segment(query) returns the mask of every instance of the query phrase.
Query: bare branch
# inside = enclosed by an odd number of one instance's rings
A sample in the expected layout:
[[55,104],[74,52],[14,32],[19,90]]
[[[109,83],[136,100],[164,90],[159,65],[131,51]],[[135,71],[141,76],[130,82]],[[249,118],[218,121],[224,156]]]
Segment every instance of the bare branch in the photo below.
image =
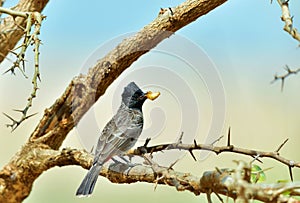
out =
[[[292,195],[300,195],[300,185],[292,183],[284,184],[254,184],[250,183],[249,176],[251,169],[249,164],[241,161],[237,161],[238,166],[235,170],[225,169],[218,169],[214,171],[206,171],[200,178],[189,173],[184,173],[176,171],[170,167],[159,166],[150,159],[146,157],[150,165],[136,165],[132,167],[120,162],[114,163],[109,163],[105,164],[100,174],[114,183],[132,183],[141,182],[154,183],[156,188],[157,184],[167,185],[175,188],[179,191],[189,191],[197,195],[204,193],[206,193],[210,200],[211,193],[215,193],[221,200],[219,193],[235,199],[238,198],[243,198],[260,200],[266,202],[287,202],[296,200],[292,197],[283,194],[288,191]],[[67,148],[60,151],[49,150],[45,152],[40,156],[47,156],[45,167],[50,168],[56,166],[79,165],[87,169],[91,166],[93,159],[90,154],[83,150],[71,149]]]
[[290,13],[289,6],[289,0],[277,0],[277,1],[281,8],[282,12],[281,20],[285,23],[285,25],[283,29],[288,33],[295,39],[299,42],[300,42],[300,35],[298,31],[293,25],[293,18]]
[[18,17],[17,16],[26,18],[28,17],[26,12],[15,11],[13,10],[1,7],[0,8],[0,13],[4,13],[10,15],[14,17]]
[[[204,150],[213,152],[217,154],[217,155],[221,153],[228,152],[234,153],[237,154],[241,154],[253,157],[255,157],[259,156],[261,158],[268,158],[273,159],[282,163],[290,167],[295,167],[300,168],[300,162],[296,163],[292,160],[287,159],[279,155],[278,149],[269,152],[265,151],[261,151],[249,149],[239,148],[232,145],[228,146],[218,146],[193,143],[195,144],[187,144],[172,143],[168,144],[158,145],[148,147],[143,146],[143,150],[140,150],[139,148],[129,151],[129,154],[136,155],[142,155],[141,152],[151,153],[164,151],[165,150],[170,150],[174,149],[185,150],[191,153],[192,152],[198,150]],[[194,160],[195,158],[196,157],[192,155]]]
[[36,115],[38,113],[30,114],[32,115],[27,115],[23,113],[23,110],[16,110],[14,111],[18,111],[22,113],[23,115],[21,119],[20,120],[16,120],[10,116],[5,113],[3,113],[6,117],[10,119],[13,122],[10,124],[6,124],[6,126],[12,129],[13,132],[24,120],[30,119],[29,118]]
[[270,82],[273,83],[279,80],[281,81],[281,91],[283,91],[285,79],[291,75],[296,75],[299,71],[300,73],[300,68],[294,70],[290,69],[288,65],[286,65],[284,69],[286,70],[286,73],[282,75],[279,75],[279,77],[276,73],[274,77],[274,79]]
[[[16,60],[13,64],[5,73],[10,72],[15,75],[15,68],[18,68],[25,78],[28,78],[25,73],[25,54],[29,46],[33,44],[34,46],[34,50],[35,54],[34,59],[35,62],[34,73],[32,80],[33,88],[31,94],[27,100],[27,104],[23,110],[17,110],[22,113],[20,120],[13,119],[11,124],[7,124],[6,126],[11,128],[13,132],[22,122],[23,122],[33,115],[28,116],[27,113],[32,105],[33,100],[36,96],[38,88],[37,80],[40,80],[39,63],[39,52],[40,40],[37,36],[40,34],[40,30],[42,21],[45,17],[38,12],[23,12],[11,10],[10,9],[0,8],[0,12],[6,13],[13,16],[14,18],[18,16],[22,17],[27,19],[26,23],[26,27],[24,29],[24,38],[23,43],[12,51],[10,51],[16,55]],[[20,48],[20,53],[15,53],[14,51]],[[31,33],[32,23],[34,26],[34,31]]]
[[[9,16],[7,17],[1,21],[0,26],[1,33],[0,34],[0,64],[11,50],[13,50],[17,43],[21,38],[24,34],[23,29],[26,25],[26,17],[17,17]],[[29,12],[41,12],[48,2],[50,0],[20,0],[18,4],[9,12],[14,12],[11,14],[18,14],[18,12],[26,13]]]

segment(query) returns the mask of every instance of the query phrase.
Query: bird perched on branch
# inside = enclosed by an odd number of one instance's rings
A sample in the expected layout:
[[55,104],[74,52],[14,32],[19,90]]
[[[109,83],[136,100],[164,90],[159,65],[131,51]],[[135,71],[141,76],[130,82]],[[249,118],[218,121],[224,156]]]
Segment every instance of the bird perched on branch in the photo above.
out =
[[125,154],[129,149],[133,147],[136,142],[142,131],[143,125],[143,117],[142,106],[146,99],[155,100],[160,94],[159,92],[153,93],[149,91],[145,93],[133,82],[130,82],[124,89],[122,96],[122,101],[116,115],[107,123],[102,132],[98,140],[93,163],[92,167],[91,167],[81,183],[76,193],[76,196],[87,196],[92,193],[103,164],[114,156],[121,156]]

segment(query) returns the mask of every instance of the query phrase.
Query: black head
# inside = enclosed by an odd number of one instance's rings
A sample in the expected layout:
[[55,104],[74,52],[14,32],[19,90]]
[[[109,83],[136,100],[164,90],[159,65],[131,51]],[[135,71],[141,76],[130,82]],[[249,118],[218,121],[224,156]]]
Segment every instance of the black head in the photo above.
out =
[[131,82],[125,87],[123,92],[122,95],[122,100],[126,106],[127,106],[130,108],[135,108],[142,109],[142,106],[145,101],[147,98],[145,93],[133,82]]

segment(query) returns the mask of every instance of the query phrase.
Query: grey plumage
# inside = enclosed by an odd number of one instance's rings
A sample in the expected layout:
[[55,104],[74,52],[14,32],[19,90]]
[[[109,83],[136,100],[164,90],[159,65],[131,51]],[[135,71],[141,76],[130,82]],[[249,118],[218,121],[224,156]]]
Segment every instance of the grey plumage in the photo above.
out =
[[142,131],[143,125],[143,119],[142,106],[145,100],[149,98],[153,100],[160,94],[156,92],[155,96],[149,97],[149,95],[154,93],[150,92],[144,93],[134,82],[132,82],[126,86],[122,94],[122,101],[120,106],[117,112],[113,117],[106,125],[103,130],[98,140],[93,163],[92,167],[90,169],[80,185],[76,193],[77,196],[87,196],[92,193],[103,164],[111,158],[116,155],[124,155],[127,151],[133,147],[136,142]]

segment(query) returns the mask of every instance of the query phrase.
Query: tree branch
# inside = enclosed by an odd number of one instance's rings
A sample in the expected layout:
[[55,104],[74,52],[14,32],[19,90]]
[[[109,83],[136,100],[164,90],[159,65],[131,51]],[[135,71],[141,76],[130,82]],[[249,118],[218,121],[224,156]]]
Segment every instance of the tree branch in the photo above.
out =
[[[249,175],[246,175],[246,171],[251,172],[251,166],[241,161],[237,162],[238,166],[235,170],[225,169],[217,169],[213,171],[205,171],[202,176],[197,176],[187,173],[178,172],[171,167],[162,167],[152,161],[150,165],[138,165],[131,167],[123,163],[109,163],[105,164],[101,171],[100,175],[110,180],[111,182],[120,184],[125,183],[129,184],[139,182],[144,182],[165,185],[175,187],[177,191],[189,191],[197,195],[205,192],[208,196],[212,193],[218,194],[222,194],[235,199],[242,198],[246,200],[253,199],[265,202],[297,202],[293,197],[285,195],[284,193],[288,192],[292,195],[300,195],[300,186],[294,183],[282,184],[254,184],[250,183]],[[47,170],[53,167],[58,166],[79,165],[86,169],[90,167],[93,161],[93,156],[84,150],[65,148],[60,151],[50,149],[46,150],[40,150],[36,151],[36,155],[43,163],[35,162],[31,167],[36,168],[40,168],[40,164],[44,166],[43,170]]]
[[285,79],[291,75],[296,75],[299,71],[300,73],[300,68],[294,70],[290,69],[290,68],[287,64],[284,69],[286,70],[286,73],[278,76],[277,74],[274,75],[274,79],[270,82],[273,83],[279,80],[281,81],[281,91],[283,91]]
[[[241,154],[253,157],[259,156],[259,158],[268,158],[273,159],[284,164],[285,165],[289,167],[295,167],[300,168],[300,162],[296,162],[292,160],[287,159],[280,155],[279,150],[270,151],[270,152],[242,148],[236,147],[232,145],[226,146],[218,146],[203,144],[197,144],[195,141],[194,144],[190,144],[174,143],[159,145],[149,147],[145,146],[145,145],[133,150],[129,151],[129,154],[134,155],[142,155],[146,153],[153,153],[168,150],[176,149],[188,151],[190,152],[200,150],[204,150],[213,152],[218,155],[219,154],[226,152],[234,153],[237,154]],[[284,143],[285,144],[287,140],[285,140]]]
[[[46,109],[42,118],[26,144],[22,148],[0,172],[0,202],[20,202],[28,196],[31,190],[32,185],[35,180],[43,171],[47,169],[40,158],[36,156],[37,151],[42,150],[58,150],[69,132],[79,121],[87,111],[98,99],[105,91],[110,84],[126,69],[141,56],[146,53],[167,37],[170,37],[176,31],[217,7],[227,1],[225,0],[187,0],[187,1],[172,9],[173,14],[171,17],[167,12],[160,15],[153,21],[136,34],[120,43],[117,47],[107,54],[104,58],[100,59],[94,67],[90,69],[87,75],[80,75],[73,79],[63,94],[50,108]],[[30,166],[34,163],[37,163],[35,168]],[[30,153],[31,157],[27,157]]]
[[[13,18],[14,23],[22,32],[24,36],[24,39],[21,45],[17,47],[13,50],[8,51],[12,53],[17,57],[13,64],[9,69],[5,71],[5,73],[10,72],[15,75],[15,69],[18,68],[20,72],[24,75],[25,78],[28,78],[25,73],[25,55],[27,50],[30,45],[34,45],[34,50],[35,54],[34,59],[35,65],[34,70],[34,74],[32,78],[32,82],[33,86],[30,96],[28,97],[26,106],[20,110],[14,110],[21,113],[21,117],[17,120],[6,114],[3,114],[10,119],[12,123],[5,126],[12,128],[12,131],[16,129],[21,123],[29,118],[35,114],[28,115],[28,111],[32,105],[33,100],[36,96],[38,88],[38,78],[40,81],[39,64],[39,53],[40,39],[37,37],[40,33],[40,29],[42,21],[45,17],[41,15],[41,13],[35,11],[33,12],[23,11],[19,11],[11,9],[8,9],[0,7],[0,13],[5,13],[10,16],[5,19],[3,24],[6,24],[7,19]],[[17,23],[18,17],[23,18],[25,26]],[[1,30],[0,35],[0,42],[1,40],[1,36],[5,38],[6,31],[4,26],[4,31]],[[0,55],[6,56],[5,50],[1,50]],[[34,31],[32,31],[32,27],[34,24]],[[17,49],[20,49],[19,53],[16,52]]]
[[[19,16],[27,18],[26,26],[24,29],[24,39],[22,44],[15,49],[21,49],[19,53],[11,52],[16,55],[16,60],[13,64],[5,73],[10,72],[15,75],[15,69],[18,68],[25,77],[28,78],[25,73],[25,55],[26,51],[31,44],[34,44],[34,50],[35,54],[34,59],[35,64],[33,77],[32,78],[32,83],[33,87],[30,96],[28,97],[26,107],[20,110],[14,110],[21,113],[21,119],[17,120],[6,114],[3,114],[13,122],[10,124],[5,125],[11,128],[13,132],[22,122],[36,114],[28,115],[28,111],[32,105],[33,100],[36,96],[38,88],[38,80],[40,80],[39,63],[39,49],[41,39],[37,38],[40,33],[40,29],[42,21],[45,18],[38,12],[17,12],[12,10],[0,8],[0,13],[2,9],[2,11],[11,15],[15,16]],[[32,24],[34,24],[34,30],[32,33],[31,30]]]
[[288,33],[295,39],[299,42],[300,42],[300,35],[298,31],[294,26],[293,28],[293,18],[290,13],[288,1],[289,3],[289,0],[277,0],[278,3],[281,8],[282,12],[281,20],[285,23],[285,25],[283,29]]
[[2,62],[9,52],[13,49],[24,34],[23,30],[19,28],[21,27],[25,27],[26,25],[26,18],[22,17],[17,17],[13,14],[18,14],[24,12],[38,12],[40,13],[44,8],[48,2],[50,0],[20,0],[18,4],[13,8],[11,9],[12,15],[5,18],[0,25],[0,31],[1,29],[0,38],[0,63]]

